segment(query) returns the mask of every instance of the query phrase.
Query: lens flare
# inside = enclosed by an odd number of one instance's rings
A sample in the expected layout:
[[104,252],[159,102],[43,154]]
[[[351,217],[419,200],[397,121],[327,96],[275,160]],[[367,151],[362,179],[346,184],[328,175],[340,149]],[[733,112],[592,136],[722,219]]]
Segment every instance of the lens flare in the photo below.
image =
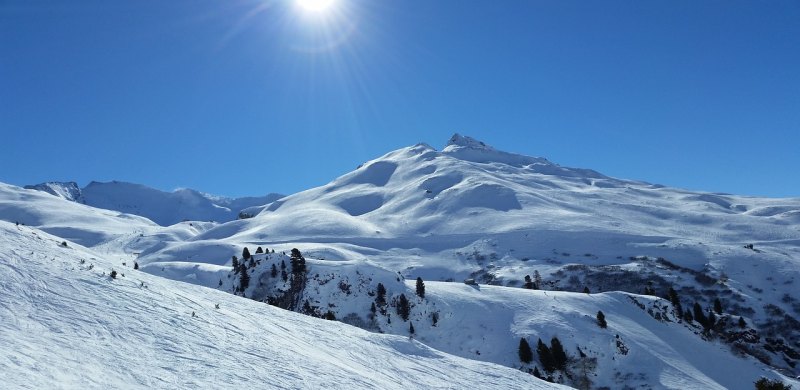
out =
[[324,12],[329,9],[335,2],[335,0],[296,0],[298,5],[303,9],[310,12]]

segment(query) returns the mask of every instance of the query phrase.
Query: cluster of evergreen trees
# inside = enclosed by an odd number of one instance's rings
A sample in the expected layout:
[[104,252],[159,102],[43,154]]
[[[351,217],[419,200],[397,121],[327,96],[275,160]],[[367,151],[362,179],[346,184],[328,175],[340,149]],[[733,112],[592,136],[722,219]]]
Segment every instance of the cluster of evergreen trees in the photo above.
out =
[[[550,340],[550,347],[539,338],[537,344],[537,354],[539,358],[539,362],[546,373],[551,374],[556,371],[564,371],[566,370],[569,359],[559,339],[555,336]],[[519,357],[522,362],[527,364],[533,362],[533,352],[527,340],[524,337],[520,339],[518,351]],[[534,373],[538,372],[538,366],[534,371]]]

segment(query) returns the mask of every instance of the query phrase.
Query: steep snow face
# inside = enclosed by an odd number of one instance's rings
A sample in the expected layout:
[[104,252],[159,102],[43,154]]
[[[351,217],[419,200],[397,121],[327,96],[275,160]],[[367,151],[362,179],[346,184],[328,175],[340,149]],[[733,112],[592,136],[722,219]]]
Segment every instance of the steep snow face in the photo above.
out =
[[80,203],[84,203],[81,191],[76,182],[47,182],[42,184],[24,186],[27,189],[33,189],[46,192],[58,197],[71,201]]
[[116,181],[107,183],[92,182],[81,191],[86,204],[96,207],[119,211],[146,217],[163,226],[171,225],[185,220],[198,221],[214,221],[223,222],[237,219],[241,211],[250,207],[266,205],[282,197],[278,194],[271,194],[261,197],[231,198],[220,197],[206,194],[190,189],[179,189],[170,193],[161,191],[141,185]]
[[[60,238],[32,228],[0,221],[0,354],[0,377],[4,388],[205,388],[238,387],[256,384],[260,388],[378,388],[382,389],[433,388],[501,388],[556,389],[564,387],[546,383],[520,371],[492,364],[455,357],[430,348],[407,337],[374,334],[336,322],[315,319],[221,292],[159,278],[104,260],[101,256],[77,245],[59,246]],[[113,269],[117,278],[109,277]]]

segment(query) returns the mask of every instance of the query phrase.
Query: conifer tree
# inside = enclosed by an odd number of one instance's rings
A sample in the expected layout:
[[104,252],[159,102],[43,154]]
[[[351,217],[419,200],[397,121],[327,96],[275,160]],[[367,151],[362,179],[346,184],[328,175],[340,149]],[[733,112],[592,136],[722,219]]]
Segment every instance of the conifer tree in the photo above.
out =
[[276,265],[273,263],[271,266],[270,274],[273,278],[277,276],[278,273]]
[[745,328],[747,325],[744,319],[740,315],[738,322],[739,327],[741,328]]
[[720,298],[715,298],[714,303],[714,311],[718,314],[722,314],[722,305],[720,300],[718,299]]
[[375,299],[375,303],[380,306],[384,306],[386,304],[385,297],[386,294],[386,290],[382,283],[378,283],[377,290],[376,298]]
[[290,257],[292,272],[294,274],[303,274],[306,270],[305,260],[301,253],[297,248],[293,248],[290,253]]
[[539,356],[539,360],[544,370],[549,373],[552,373],[556,368],[550,348],[539,339],[538,338],[537,347],[537,353]]
[[404,320],[402,321],[407,321],[410,313],[410,309],[409,302],[405,295],[401,294],[399,298],[396,310],[398,315]]
[[410,322],[409,331],[409,332],[411,335],[415,334],[415,330],[413,324],[413,322]]
[[242,253],[242,257],[244,260],[248,260],[251,256],[248,248],[246,247],[245,246]]
[[700,303],[695,302],[693,308],[694,319],[701,325],[705,327],[707,327],[707,320],[705,315],[703,312],[702,307],[698,304]]
[[670,288],[668,292],[667,298],[672,304],[675,310],[677,316],[680,317],[683,313],[682,305],[681,305],[679,297],[675,289],[671,287]]
[[416,293],[420,298],[424,298],[425,296],[425,285],[421,277],[416,278]]
[[236,256],[232,256],[232,266],[235,273],[238,272],[239,267],[239,263],[237,258]]
[[542,281],[541,276],[538,270],[535,270],[534,273],[533,280],[534,284],[533,285],[533,289],[538,290],[542,289]]
[[264,253],[263,248],[259,246],[259,248],[258,246],[255,253],[258,254]]
[[590,290],[589,290],[588,286],[585,286],[583,290],[583,293],[588,294],[590,294]]
[[533,358],[532,351],[526,339],[522,336],[519,343],[518,353],[520,360],[524,363],[530,363]]
[[250,280],[250,276],[248,275],[246,267],[242,267],[241,271],[240,282],[241,291],[243,292],[248,288]]
[[530,275],[525,275],[524,279],[525,281],[523,288],[528,289],[534,289],[534,284],[532,280]]
[[539,370],[538,367],[535,367],[533,371],[533,374],[536,378],[544,380],[544,379]]
[[139,268],[138,262],[134,262],[134,270],[138,270]]
[[600,328],[607,328],[607,324],[604,313],[602,311],[598,311],[596,317],[597,323]]
[[567,356],[559,339],[554,336],[551,340],[551,344],[550,348],[552,355],[555,368],[562,371],[566,369],[566,365],[568,360]]

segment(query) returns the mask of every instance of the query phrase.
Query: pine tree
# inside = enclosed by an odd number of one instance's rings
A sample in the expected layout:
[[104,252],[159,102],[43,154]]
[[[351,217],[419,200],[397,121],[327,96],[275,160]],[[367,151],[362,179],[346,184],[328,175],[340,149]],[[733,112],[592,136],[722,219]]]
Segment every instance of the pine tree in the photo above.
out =
[[134,270],[138,270],[139,268],[138,262],[134,262]]
[[585,286],[583,290],[583,293],[588,294],[590,294],[590,290],[589,290],[588,286]]
[[541,339],[538,339],[537,346],[537,353],[539,356],[539,360],[543,368],[546,372],[551,373],[556,369],[552,354],[550,349],[547,345],[543,343]]
[[682,306],[680,302],[680,299],[676,291],[671,286],[668,293],[668,299],[672,304],[674,308],[676,313],[679,317],[682,315],[683,311]]
[[401,294],[399,298],[396,310],[398,315],[404,320],[402,321],[407,321],[410,313],[410,309],[409,302],[405,295]]
[[562,371],[566,369],[566,365],[568,360],[567,356],[559,339],[554,336],[551,340],[551,344],[550,348],[552,355],[555,368]]
[[258,246],[255,253],[258,254],[264,253],[263,248],[259,246],[259,248]]
[[416,278],[416,293],[420,298],[424,298],[425,296],[425,285],[421,277]]
[[538,270],[534,270],[533,283],[534,281],[533,289],[537,290],[542,289],[542,281],[541,276]]
[[409,331],[409,332],[411,335],[415,334],[415,330],[413,324],[413,322],[410,322]]
[[242,257],[244,260],[248,260],[251,256],[248,248],[246,247],[245,246],[242,253]]
[[239,269],[239,264],[238,260],[236,256],[232,256],[232,266],[235,274]]
[[330,310],[328,310],[324,316],[324,319],[334,321],[336,320],[335,314]]
[[246,267],[242,267],[241,271],[240,282],[241,291],[243,292],[248,288],[250,280],[250,276],[248,275]]
[[714,303],[714,311],[718,314],[722,314],[722,305],[720,300],[718,299],[720,298],[715,298]]
[[281,263],[281,267],[280,265],[281,270],[285,270],[286,268],[285,260],[282,260]]
[[305,260],[301,253],[297,248],[292,248],[290,256],[292,272],[294,274],[303,274],[306,270]]
[[534,289],[534,284],[532,280],[530,275],[525,275],[524,279],[525,281],[523,288],[528,289]]
[[535,367],[533,371],[533,374],[536,378],[544,380],[542,379],[544,379],[539,370],[538,367]]
[[518,352],[520,360],[524,363],[530,363],[533,358],[532,351],[528,343],[524,337],[520,338]]
[[741,328],[745,328],[747,325],[744,319],[740,315],[738,322],[739,327]]
[[278,273],[276,265],[273,263],[271,266],[270,274],[273,278],[277,276]]
[[386,290],[382,283],[378,283],[377,290],[377,294],[375,299],[375,303],[379,306],[383,306],[386,304],[385,297],[386,294]]
[[602,311],[598,311],[596,317],[597,323],[600,328],[607,328],[607,324],[604,313]]
[[701,325],[704,327],[707,327],[707,320],[705,315],[703,312],[702,307],[698,304],[700,303],[695,302],[693,308],[694,319]]

